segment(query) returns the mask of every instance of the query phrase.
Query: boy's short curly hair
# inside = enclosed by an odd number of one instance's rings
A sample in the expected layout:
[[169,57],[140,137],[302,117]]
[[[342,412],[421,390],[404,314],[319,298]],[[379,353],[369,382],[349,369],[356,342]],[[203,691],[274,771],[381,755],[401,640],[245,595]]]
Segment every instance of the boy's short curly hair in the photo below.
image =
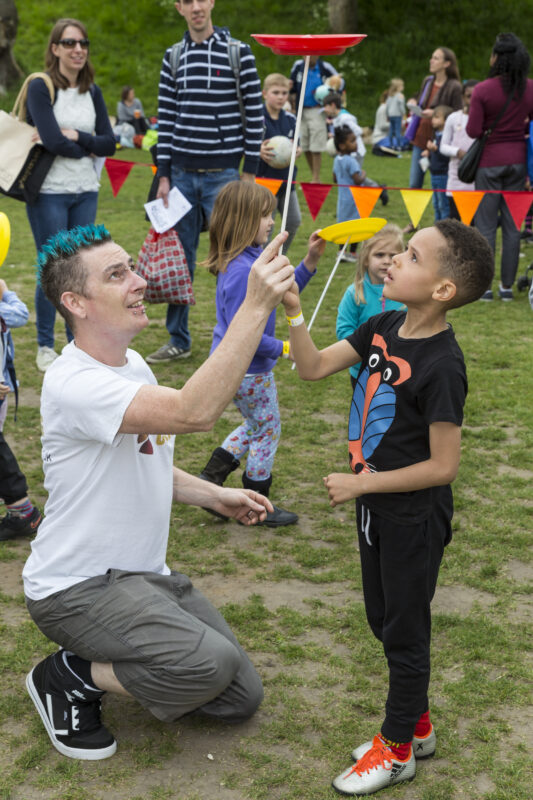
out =
[[458,289],[455,296],[447,308],[456,308],[477,300],[490,288],[494,275],[494,254],[485,237],[475,228],[453,219],[446,219],[435,222],[435,227],[444,238],[446,242],[445,247],[440,249],[438,256],[441,266],[440,270],[442,274],[452,279]]
[[106,243],[112,241],[111,235],[104,225],[90,225],[84,227],[78,226],[70,230],[63,230],[48,239],[39,251],[37,263],[38,280],[47,298],[64,318],[71,329],[73,330],[74,320],[71,314],[66,310],[61,301],[61,297],[65,291],[71,291],[84,296],[88,274],[81,258],[81,252]]

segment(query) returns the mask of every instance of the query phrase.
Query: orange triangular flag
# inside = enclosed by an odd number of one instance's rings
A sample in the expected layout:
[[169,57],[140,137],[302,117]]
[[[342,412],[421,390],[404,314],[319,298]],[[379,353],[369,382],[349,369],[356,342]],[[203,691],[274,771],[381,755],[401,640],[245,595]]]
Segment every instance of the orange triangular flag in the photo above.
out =
[[121,188],[128,176],[135,162],[130,162],[112,158],[107,158],[105,162],[105,167],[108,174],[111,185],[113,196],[116,197]]
[[515,191],[511,192],[502,192],[514,222],[517,229],[520,230],[525,217],[533,203],[533,195],[531,192],[523,191]]
[[152,164],[151,166],[150,164],[153,174],[155,175],[157,173],[157,169],[158,169],[156,165]]
[[408,213],[412,223],[415,228],[417,227],[424,212],[432,196],[432,192],[428,190],[405,190],[401,189],[401,194],[405,204]]
[[377,201],[383,190],[383,187],[349,187],[361,218],[365,218],[369,217],[373,210]]
[[283,182],[281,179],[275,179],[259,177],[255,177],[255,182],[264,186],[270,190],[274,195],[278,195],[277,194]]
[[459,191],[452,191],[452,196],[460,216],[461,221],[469,226],[473,218],[485,193],[480,191],[457,190]]
[[300,184],[310,212],[313,220],[315,220],[322,206],[332,187],[332,184],[305,183],[301,182]]

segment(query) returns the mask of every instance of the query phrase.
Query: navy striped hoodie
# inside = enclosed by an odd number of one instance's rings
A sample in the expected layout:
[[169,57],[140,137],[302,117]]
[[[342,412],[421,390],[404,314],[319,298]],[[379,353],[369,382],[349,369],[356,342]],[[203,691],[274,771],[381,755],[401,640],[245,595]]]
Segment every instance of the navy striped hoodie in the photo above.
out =
[[167,50],[163,59],[159,86],[158,109],[158,175],[170,178],[170,161],[184,169],[238,168],[244,152],[243,171],[255,174],[257,170],[263,129],[263,121],[261,87],[253,55],[249,46],[240,43],[240,86],[246,114],[246,133],[243,137],[242,123],[235,82],[228,56],[229,29],[216,27],[212,36],[200,43],[193,42],[188,31],[184,35],[176,82],[172,78],[170,59],[171,47]]

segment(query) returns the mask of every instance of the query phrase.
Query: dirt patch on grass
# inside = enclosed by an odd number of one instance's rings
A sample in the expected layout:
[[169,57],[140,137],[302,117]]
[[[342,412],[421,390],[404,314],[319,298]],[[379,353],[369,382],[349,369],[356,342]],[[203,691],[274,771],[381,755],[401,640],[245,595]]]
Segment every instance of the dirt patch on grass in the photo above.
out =
[[0,562],[0,591],[5,594],[15,598],[23,592],[22,571],[25,562],[17,560],[4,561]]
[[483,609],[487,609],[496,602],[496,597],[487,592],[482,591],[468,587],[455,585],[453,586],[438,586],[432,604],[432,613],[457,613],[463,616],[467,616],[471,611],[474,604],[480,605]]
[[325,604],[341,607],[349,603],[362,600],[362,594],[351,589],[349,582],[329,583],[323,586],[290,579],[279,582],[263,581],[259,584],[255,579],[255,571],[250,571],[247,579],[240,570],[238,583],[233,577],[225,578],[215,575],[196,577],[194,583],[217,607],[230,603],[244,603],[254,594],[262,597],[265,605],[270,611],[275,611],[283,605],[301,612],[309,613],[311,601],[318,599]]

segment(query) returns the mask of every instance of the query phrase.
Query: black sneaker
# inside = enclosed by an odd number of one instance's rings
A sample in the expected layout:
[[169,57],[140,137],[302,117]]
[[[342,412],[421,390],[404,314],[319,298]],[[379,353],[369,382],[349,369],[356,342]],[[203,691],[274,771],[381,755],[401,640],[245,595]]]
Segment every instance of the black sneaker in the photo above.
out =
[[298,516],[297,514],[273,505],[273,512],[268,512],[265,520],[256,524],[260,526],[272,527],[273,528],[294,524],[298,522]]
[[27,675],[26,686],[31,698],[34,703],[52,743],[59,752],[68,757],[83,760],[98,760],[112,756],[116,751],[117,745],[114,738],[101,723],[101,698],[104,692],[90,688],[66,668],[63,659],[64,651],[60,651],[43,660]]
[[22,536],[30,536],[35,534],[42,520],[42,515],[35,506],[30,516],[26,518],[19,517],[9,512],[6,515],[0,522],[0,541],[2,541]]

